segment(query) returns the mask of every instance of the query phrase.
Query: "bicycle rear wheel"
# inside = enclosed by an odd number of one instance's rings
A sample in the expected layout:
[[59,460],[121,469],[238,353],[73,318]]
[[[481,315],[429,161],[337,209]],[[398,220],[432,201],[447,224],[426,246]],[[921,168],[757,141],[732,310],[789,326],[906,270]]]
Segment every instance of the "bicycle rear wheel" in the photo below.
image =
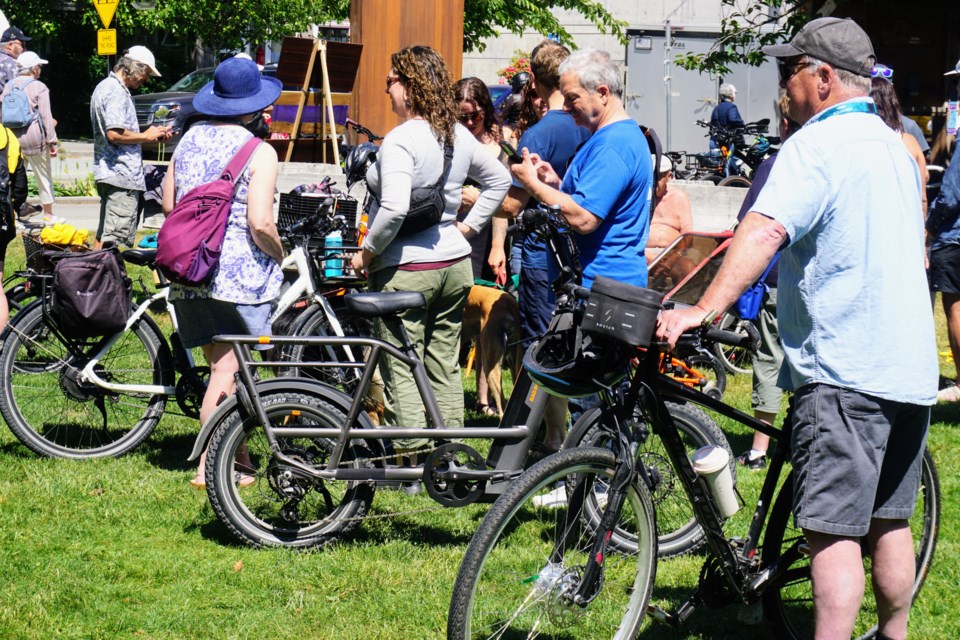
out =
[[618,466],[613,453],[604,449],[584,448],[562,451],[537,463],[515,481],[490,509],[472,539],[459,569],[448,616],[448,639],[557,637],[633,639],[642,624],[654,581],[656,566],[656,540],[653,505],[647,488],[635,478],[629,487],[619,522],[631,521],[628,527],[638,533],[637,553],[625,554],[609,549],[603,561],[603,574],[598,591],[585,607],[571,603],[569,598],[577,589],[595,541],[592,528],[583,526],[582,493],[570,503],[582,505],[573,512],[567,504],[556,505],[552,500],[560,483],[578,484],[587,490],[598,483],[609,483]]
[[[80,373],[99,349],[99,344],[76,342],[67,345],[54,334],[50,318],[43,313],[42,301],[34,301],[11,320],[0,358],[0,411],[16,437],[33,451],[44,456],[80,459],[121,455],[135,448],[151,434],[163,413],[166,401],[165,395],[109,391],[80,379]],[[113,384],[171,385],[172,371],[171,359],[159,329],[149,318],[143,317],[104,354],[93,370],[102,378]]]
[[[226,415],[211,437],[206,463],[205,475],[208,495],[218,518],[241,540],[254,546],[318,547],[339,539],[355,527],[368,510],[374,495],[373,481],[344,481],[313,478],[274,457],[264,429],[255,416],[243,417],[238,409]],[[261,402],[272,426],[308,430],[312,427],[341,427],[345,419],[343,413],[318,397],[303,393],[273,391],[261,395]],[[315,470],[325,469],[336,442],[331,438],[279,437],[279,451],[288,457]],[[373,468],[370,450],[358,441],[344,451],[339,467],[352,469]]]
[[[763,597],[764,612],[774,625],[777,638],[791,640],[805,640],[813,637],[813,625],[814,619],[809,557],[805,553],[773,584],[769,586]],[[921,481],[916,509],[909,521],[914,540],[916,559],[916,574],[913,591],[913,599],[918,596],[931,565],[937,541],[941,515],[939,478],[930,451],[926,450],[923,456]],[[794,544],[803,540],[803,533],[793,526],[791,514],[793,490],[793,474],[783,485],[771,511],[763,546],[763,563],[769,565]],[[864,566],[866,577],[866,590],[854,630],[854,638],[875,638],[877,617],[876,606],[871,588],[871,564],[869,556],[864,553]]]

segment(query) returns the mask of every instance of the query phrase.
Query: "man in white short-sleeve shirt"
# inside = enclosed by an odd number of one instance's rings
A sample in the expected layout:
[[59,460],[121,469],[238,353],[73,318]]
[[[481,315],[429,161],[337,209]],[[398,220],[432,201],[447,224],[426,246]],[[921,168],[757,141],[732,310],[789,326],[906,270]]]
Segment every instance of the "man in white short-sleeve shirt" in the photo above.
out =
[[790,43],[765,47],[763,52],[779,59],[781,81],[790,101],[790,117],[805,126],[785,143],[757,201],[740,225],[718,276],[695,307],[663,313],[656,334],[672,344],[682,332],[700,324],[707,316],[730,307],[761,274],[778,248],[785,247],[780,259],[778,325],[786,356],[780,385],[795,392],[790,454],[795,476],[794,515],[810,546],[816,638],[849,638],[866,588],[860,538],[868,538],[873,554],[872,575],[879,619],[878,638],[905,638],[914,578],[914,551],[908,522],[915,504],[931,403],[935,402],[938,370],[933,323],[924,270],[923,228],[915,213],[920,204],[920,180],[916,166],[897,135],[884,125],[868,95],[875,56],[868,35],[852,20],[822,18],[809,22]]

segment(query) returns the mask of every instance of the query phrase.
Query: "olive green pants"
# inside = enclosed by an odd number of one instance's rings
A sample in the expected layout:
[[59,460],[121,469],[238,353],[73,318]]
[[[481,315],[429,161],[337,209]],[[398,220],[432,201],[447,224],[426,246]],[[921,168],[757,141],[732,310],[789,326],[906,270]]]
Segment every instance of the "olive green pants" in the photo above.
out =
[[[421,291],[426,299],[425,307],[407,310],[401,316],[403,327],[423,362],[446,426],[463,426],[464,404],[462,380],[458,361],[464,309],[473,280],[470,260],[465,259],[448,267],[426,271],[400,271],[394,267],[380,270],[370,275],[368,283],[370,291]],[[425,409],[410,369],[390,356],[381,360],[380,369],[385,385],[385,418],[388,425],[423,428],[427,426]],[[401,340],[396,323],[377,319],[376,328],[381,339],[400,346]],[[430,442],[427,438],[394,440],[395,449],[406,451],[428,446]]]

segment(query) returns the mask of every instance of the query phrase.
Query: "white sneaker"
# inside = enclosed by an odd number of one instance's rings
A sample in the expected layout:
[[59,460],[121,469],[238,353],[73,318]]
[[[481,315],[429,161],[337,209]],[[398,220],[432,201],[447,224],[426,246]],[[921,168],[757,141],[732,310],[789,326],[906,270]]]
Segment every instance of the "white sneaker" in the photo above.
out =
[[532,503],[535,507],[542,508],[555,508],[567,505],[567,497],[565,485],[561,482],[557,487],[548,493],[542,495],[536,496],[532,499]]

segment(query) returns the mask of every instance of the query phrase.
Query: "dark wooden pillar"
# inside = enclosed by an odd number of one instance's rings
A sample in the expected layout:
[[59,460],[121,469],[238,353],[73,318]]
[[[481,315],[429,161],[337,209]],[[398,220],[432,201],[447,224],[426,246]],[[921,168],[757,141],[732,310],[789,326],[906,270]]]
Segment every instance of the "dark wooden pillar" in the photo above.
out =
[[363,50],[351,108],[351,117],[381,136],[398,124],[397,117],[392,113],[384,82],[390,67],[390,55],[403,47],[415,45],[429,45],[438,51],[447,63],[454,81],[461,77],[462,65],[464,0],[352,0],[350,16],[351,42],[362,44]]

